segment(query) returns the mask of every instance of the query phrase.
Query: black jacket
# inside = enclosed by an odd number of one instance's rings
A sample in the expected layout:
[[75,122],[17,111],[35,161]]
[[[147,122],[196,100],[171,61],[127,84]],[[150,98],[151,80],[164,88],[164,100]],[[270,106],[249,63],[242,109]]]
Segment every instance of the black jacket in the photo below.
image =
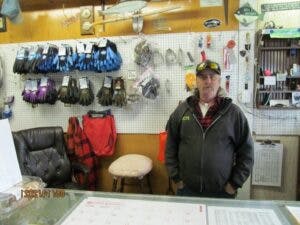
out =
[[229,182],[236,188],[242,187],[243,184],[250,175],[253,165],[254,152],[253,149],[253,142],[246,117],[238,106],[232,103],[232,99],[224,98],[213,123],[204,131],[197,119],[191,102],[194,100],[195,96],[191,96],[185,102],[181,103],[171,115],[167,125],[168,135],[165,157],[167,169],[170,177],[176,182],[181,180],[191,189],[195,191],[212,193],[224,191],[225,182]]

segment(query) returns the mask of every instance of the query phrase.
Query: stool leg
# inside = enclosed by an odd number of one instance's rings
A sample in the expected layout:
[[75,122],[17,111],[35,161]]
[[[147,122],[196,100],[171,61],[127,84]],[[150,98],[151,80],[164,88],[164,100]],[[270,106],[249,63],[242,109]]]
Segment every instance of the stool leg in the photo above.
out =
[[150,181],[150,174],[147,174],[146,177],[149,190],[149,193],[152,194],[153,194],[152,187]]
[[141,193],[145,193],[142,191],[144,191],[144,187],[143,182],[144,177],[140,177],[136,179],[138,179],[138,182],[140,190]]
[[113,183],[112,192],[116,192],[117,188],[118,178],[116,177],[113,178]]
[[168,194],[174,195],[175,193],[172,187],[172,181],[170,177],[168,179],[168,188],[166,192],[167,195],[170,195]]
[[123,192],[124,190],[124,181],[125,183],[124,179],[126,178],[121,178],[121,181],[120,192]]

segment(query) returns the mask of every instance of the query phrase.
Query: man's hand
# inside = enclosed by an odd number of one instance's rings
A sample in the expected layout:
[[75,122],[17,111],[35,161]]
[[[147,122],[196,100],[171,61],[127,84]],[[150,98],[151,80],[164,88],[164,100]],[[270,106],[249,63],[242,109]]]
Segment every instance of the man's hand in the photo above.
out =
[[225,188],[225,192],[227,192],[227,193],[232,195],[236,193],[236,189],[229,183],[226,183]]
[[175,183],[177,191],[178,189],[182,189],[184,186],[184,185],[183,181],[178,181],[180,182]]

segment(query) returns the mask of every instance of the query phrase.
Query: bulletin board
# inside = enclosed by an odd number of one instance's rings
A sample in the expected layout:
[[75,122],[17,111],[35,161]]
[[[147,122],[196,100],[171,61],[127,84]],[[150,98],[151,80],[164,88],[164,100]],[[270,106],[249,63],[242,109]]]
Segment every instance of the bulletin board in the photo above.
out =
[[[192,94],[185,90],[184,74],[185,74],[183,67],[178,64],[168,66],[164,63],[163,65],[153,68],[160,81],[160,88],[159,95],[156,100],[151,100],[143,98],[140,102],[126,105],[126,107],[120,108],[114,106],[110,107],[104,107],[98,104],[96,97],[92,105],[85,107],[78,105],[73,105],[67,108],[62,102],[57,101],[55,105],[41,104],[34,108],[29,104],[23,101],[21,94],[24,87],[24,79],[32,77],[36,77],[41,76],[32,74],[21,76],[12,72],[13,64],[18,48],[23,45],[27,46],[39,44],[43,44],[46,42],[30,42],[32,43],[8,44],[0,45],[0,56],[4,59],[5,75],[5,88],[7,96],[11,95],[15,95],[15,101],[12,107],[13,113],[13,117],[10,122],[12,130],[17,130],[42,126],[61,126],[66,130],[69,116],[77,116],[79,119],[90,110],[102,110],[110,108],[115,117],[117,130],[118,133],[141,133],[146,134],[157,133],[165,128],[166,123],[170,115],[177,106],[179,101],[184,99]],[[109,75],[114,77],[123,76],[133,72],[138,74],[142,73],[143,69],[134,63],[134,48],[141,40],[145,39],[159,49],[163,56],[169,47],[176,53],[180,47],[184,51],[186,65],[190,63],[186,52],[190,52],[196,63],[201,60],[201,50],[205,50],[207,58],[212,59],[220,63],[222,72],[222,85],[225,89],[225,77],[230,74],[229,96],[236,100],[239,82],[238,71],[238,63],[232,64],[228,69],[224,69],[223,62],[223,49],[230,39],[238,40],[238,31],[222,31],[222,32],[180,33],[174,34],[152,35],[142,35],[111,37],[110,40],[116,43],[123,60],[123,63],[120,70],[116,72],[106,73],[84,72],[75,71],[68,74],[77,79],[86,75],[90,79],[93,85],[94,94],[96,95],[102,84],[105,75]],[[62,81],[64,73],[56,73],[47,75],[54,79],[58,88]],[[61,43],[76,44],[77,40],[64,40],[47,42],[59,45]],[[211,47],[207,48],[205,39],[209,33],[211,36]],[[167,78],[170,82],[170,92],[166,91],[166,82]],[[200,37],[203,38],[203,48],[198,47]],[[236,57],[238,58],[238,45],[233,50]],[[99,39],[83,39],[82,42],[96,41]]]

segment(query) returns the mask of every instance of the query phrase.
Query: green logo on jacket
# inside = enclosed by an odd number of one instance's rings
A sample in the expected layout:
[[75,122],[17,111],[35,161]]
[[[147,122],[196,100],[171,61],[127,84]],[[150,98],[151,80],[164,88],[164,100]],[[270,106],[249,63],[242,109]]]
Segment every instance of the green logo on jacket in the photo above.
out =
[[182,121],[187,121],[191,118],[188,116],[183,116],[182,119]]

